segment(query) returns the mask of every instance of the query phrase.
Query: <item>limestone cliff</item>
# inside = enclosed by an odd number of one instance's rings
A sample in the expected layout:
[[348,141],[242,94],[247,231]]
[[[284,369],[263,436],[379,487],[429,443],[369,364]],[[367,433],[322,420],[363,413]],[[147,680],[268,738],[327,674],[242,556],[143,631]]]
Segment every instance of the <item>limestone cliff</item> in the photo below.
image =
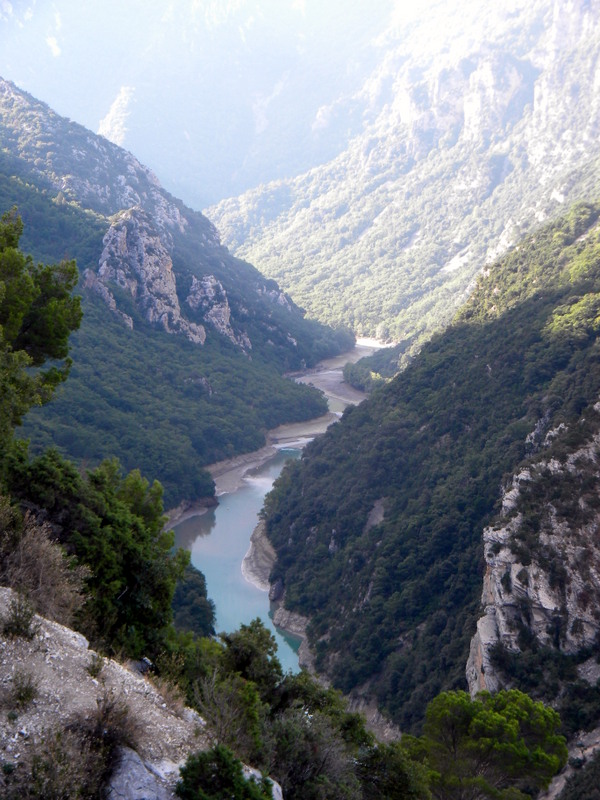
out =
[[[575,655],[595,646],[600,632],[600,512],[597,499],[600,486],[600,434],[597,429],[600,419],[600,403],[596,405],[580,425],[587,423],[597,430],[572,450],[568,443],[574,432],[563,425],[545,435],[541,446],[550,452],[517,473],[503,493],[502,510],[497,524],[486,529],[483,534],[486,566],[482,594],[483,616],[478,620],[477,631],[472,640],[466,678],[472,692],[502,688],[503,679],[493,665],[493,652],[499,645],[512,653],[520,653],[524,636],[542,646],[556,649],[565,654]],[[580,676],[595,682],[600,672],[590,665],[580,667]]]

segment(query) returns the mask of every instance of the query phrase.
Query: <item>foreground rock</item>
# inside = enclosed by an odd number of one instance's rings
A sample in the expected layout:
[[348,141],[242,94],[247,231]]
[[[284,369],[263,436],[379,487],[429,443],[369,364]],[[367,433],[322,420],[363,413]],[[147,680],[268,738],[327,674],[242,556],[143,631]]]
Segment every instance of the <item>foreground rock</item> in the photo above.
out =
[[106,794],[107,800],[168,800],[172,795],[161,783],[157,777],[151,773],[137,753],[129,748],[122,748]]
[[[99,660],[84,636],[59,624],[36,616],[32,624],[33,638],[1,637],[0,642],[0,758],[3,768],[0,778],[0,796],[4,796],[6,776],[25,774],[36,752],[57,753],[51,748],[69,733],[99,720],[109,707],[115,709],[128,746],[118,746],[106,793],[107,800],[173,800],[180,767],[190,754],[209,747],[204,722],[196,712],[184,706],[175,692],[167,687],[162,690],[132,664],[130,668],[110,659]],[[11,603],[16,595],[9,589],[0,587],[0,619],[6,619],[11,613]],[[84,754],[78,751],[72,756],[84,764]],[[274,797],[281,797],[280,787],[274,783]]]
[[[0,717],[0,760],[16,769],[27,762],[33,751],[51,732],[64,729],[77,719],[90,720],[96,717],[102,704],[113,701],[122,705],[126,712],[135,743],[138,783],[143,773],[148,786],[153,784],[156,798],[174,797],[172,790],[179,776],[179,767],[191,753],[208,747],[201,718],[194,712],[166,696],[147,678],[110,659],[104,659],[97,675],[93,665],[98,655],[91,650],[85,637],[61,625],[35,616],[36,635],[29,641],[24,638],[3,638],[0,642],[0,688],[2,704],[6,710]],[[35,687],[31,701],[26,705],[17,698],[17,686],[28,680]],[[14,593],[8,589],[0,589],[0,616],[6,618]],[[108,795],[114,797],[152,797],[133,793]]]

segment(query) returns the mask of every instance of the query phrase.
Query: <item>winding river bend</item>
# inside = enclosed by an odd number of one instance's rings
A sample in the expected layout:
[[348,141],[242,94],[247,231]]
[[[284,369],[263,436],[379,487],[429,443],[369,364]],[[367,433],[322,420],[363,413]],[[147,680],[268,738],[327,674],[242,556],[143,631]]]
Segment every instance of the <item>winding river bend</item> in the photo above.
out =
[[269,616],[270,610],[267,586],[257,580],[252,581],[242,573],[242,565],[265,497],[288,459],[300,457],[302,447],[334,422],[346,406],[360,402],[366,396],[343,382],[343,365],[374,352],[380,344],[363,340],[352,351],[322,362],[315,369],[295,379],[312,384],[323,390],[328,399],[329,413],[315,420],[282,426],[270,432],[267,446],[253,453],[213,465],[209,468],[215,481],[219,505],[213,509],[194,512],[175,521],[176,545],[190,550],[192,563],[206,576],[208,596],[216,603],[216,631],[231,631],[259,616],[274,634],[278,645],[278,654],[284,670],[298,671],[298,640],[277,630]]

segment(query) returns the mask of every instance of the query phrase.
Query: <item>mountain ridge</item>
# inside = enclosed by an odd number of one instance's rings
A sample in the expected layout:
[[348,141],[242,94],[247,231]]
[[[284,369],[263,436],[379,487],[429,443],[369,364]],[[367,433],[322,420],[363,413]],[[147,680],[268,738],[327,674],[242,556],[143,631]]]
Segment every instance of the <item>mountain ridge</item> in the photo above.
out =
[[323,414],[325,402],[317,392],[282,378],[282,374],[348,348],[353,338],[348,332],[335,332],[309,319],[278,287],[249,264],[231,256],[220,242],[213,224],[162,189],[153,175],[126,151],[59,116],[9,82],[0,81],[1,180],[0,201],[8,209],[17,202],[25,223],[24,244],[36,258],[60,260],[66,251],[79,262],[85,314],[82,329],[73,337],[74,363],[71,378],[49,407],[31,412],[24,430],[35,450],[51,445],[80,460],[94,463],[109,454],[118,455],[127,469],[138,467],[164,482],[169,505],[211,493],[212,481],[201,467],[235,454],[256,449],[264,443],[264,431],[281,423]]
[[[316,668],[330,677],[339,689],[370,695],[401,729],[418,729],[423,705],[440,690],[466,687],[465,667],[479,612],[485,562],[482,535],[495,522],[499,507],[499,487],[534,456],[536,442],[563,423],[570,429],[555,442],[562,462],[580,446],[597,416],[593,409],[600,393],[596,309],[598,280],[598,205],[582,204],[561,220],[537,231],[482,273],[474,293],[445,333],[436,335],[403,372],[357,407],[345,412],[341,422],[304,451],[302,460],[286,468],[266,501],[266,532],[278,555],[270,580],[284,584],[286,608],[309,617],[308,636],[316,657]],[[372,512],[379,507],[384,519],[369,525]],[[536,529],[524,528],[522,536],[537,539]],[[543,561],[547,571],[559,556]]]

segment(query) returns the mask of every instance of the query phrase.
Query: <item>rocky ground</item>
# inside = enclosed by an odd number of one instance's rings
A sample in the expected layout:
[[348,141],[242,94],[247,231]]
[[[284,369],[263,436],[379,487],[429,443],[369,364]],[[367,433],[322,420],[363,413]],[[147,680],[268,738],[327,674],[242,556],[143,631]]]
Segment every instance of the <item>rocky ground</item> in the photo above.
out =
[[538,797],[538,800],[557,800],[569,780],[583,764],[590,761],[598,752],[600,748],[600,727],[590,731],[584,732],[573,742],[569,745],[569,760],[567,764],[560,774],[555,777],[550,784],[546,792],[542,792]]
[[[106,658],[101,664],[83,636],[54,622],[34,617],[36,632],[31,641],[21,637],[1,637],[0,642],[0,760],[4,771],[18,769],[28,761],[32,751],[59,729],[63,729],[76,720],[95,720],[103,704],[113,702],[126,711],[128,728],[135,751],[123,752],[123,759],[130,761],[126,771],[130,780],[140,783],[140,774],[148,781],[143,794],[125,794],[115,787],[112,797],[141,797],[158,799],[173,797],[172,789],[179,776],[179,766],[190,753],[208,747],[201,718],[177,700],[176,696],[160,689],[135,669]],[[0,616],[5,618],[10,614],[11,590],[0,587]],[[133,770],[132,759],[136,762],[137,772]],[[27,693],[33,696],[25,703]]]

